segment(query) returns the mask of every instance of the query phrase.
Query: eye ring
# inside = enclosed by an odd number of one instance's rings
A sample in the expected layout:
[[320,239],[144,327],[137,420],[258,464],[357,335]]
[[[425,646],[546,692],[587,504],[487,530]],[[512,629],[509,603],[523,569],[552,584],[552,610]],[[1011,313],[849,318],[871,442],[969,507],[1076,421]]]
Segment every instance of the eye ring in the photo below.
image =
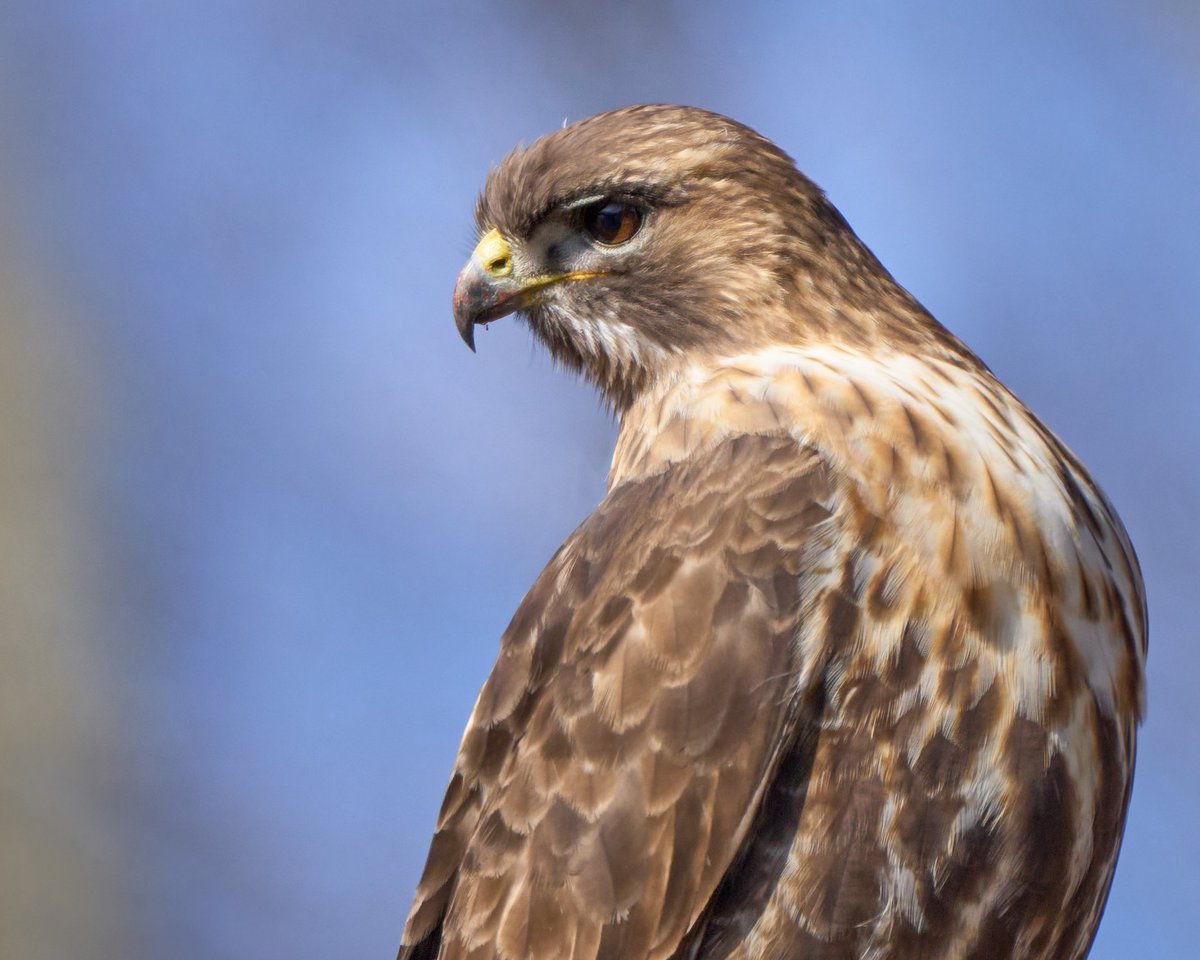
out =
[[604,246],[618,246],[627,242],[637,234],[643,222],[643,212],[635,205],[615,200],[606,199],[584,208],[582,219],[583,227],[592,238]]

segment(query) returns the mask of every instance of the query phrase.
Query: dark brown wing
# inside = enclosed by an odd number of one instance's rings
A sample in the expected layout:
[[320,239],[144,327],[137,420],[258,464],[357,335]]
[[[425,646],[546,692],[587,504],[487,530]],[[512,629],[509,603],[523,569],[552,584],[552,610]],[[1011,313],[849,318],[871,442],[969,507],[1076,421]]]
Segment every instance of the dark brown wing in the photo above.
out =
[[503,637],[499,658],[480,695],[463,740],[399,956],[519,960],[666,957],[675,952],[704,909],[743,843],[766,788],[782,760],[798,783],[806,704],[798,688],[797,633],[802,604],[801,564],[822,553],[834,510],[831,480],[817,456],[786,437],[739,437],[699,459],[617,488],[563,546],[531,589]]

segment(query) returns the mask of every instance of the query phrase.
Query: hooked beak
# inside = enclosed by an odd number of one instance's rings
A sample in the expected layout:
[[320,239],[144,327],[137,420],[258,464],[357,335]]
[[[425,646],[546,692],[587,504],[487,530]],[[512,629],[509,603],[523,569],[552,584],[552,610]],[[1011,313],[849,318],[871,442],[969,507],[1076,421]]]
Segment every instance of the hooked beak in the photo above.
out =
[[532,277],[520,277],[516,275],[510,246],[497,229],[493,229],[481,239],[458,277],[453,294],[453,310],[456,327],[467,346],[474,352],[474,326],[485,324],[527,307],[532,303],[537,292],[560,281],[586,279],[600,274],[585,272],[548,274]]

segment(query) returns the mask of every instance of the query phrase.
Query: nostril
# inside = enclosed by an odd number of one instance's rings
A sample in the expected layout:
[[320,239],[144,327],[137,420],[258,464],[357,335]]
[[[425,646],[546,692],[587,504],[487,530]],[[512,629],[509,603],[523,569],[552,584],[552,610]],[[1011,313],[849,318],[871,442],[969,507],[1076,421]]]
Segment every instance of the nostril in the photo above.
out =
[[514,266],[511,248],[497,230],[493,229],[480,239],[473,253],[473,262],[477,265],[477,269],[489,278],[498,279],[509,276],[514,271]]

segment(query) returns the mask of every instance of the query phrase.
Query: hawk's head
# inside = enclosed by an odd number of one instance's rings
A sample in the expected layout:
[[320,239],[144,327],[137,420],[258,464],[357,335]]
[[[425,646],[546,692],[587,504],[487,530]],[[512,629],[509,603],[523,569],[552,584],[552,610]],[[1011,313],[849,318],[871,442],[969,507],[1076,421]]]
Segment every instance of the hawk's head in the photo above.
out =
[[[455,318],[464,340],[473,348],[474,326],[519,310],[556,359],[590,377],[614,406],[623,409],[649,383],[706,353],[732,354],[776,342],[799,342],[816,334],[867,337],[877,333],[880,305],[909,313],[917,306],[894,283],[816,186],[801,174],[783,151],[747,127],[722,116],[694,108],[656,105],[629,107],[577,122],[512,152],[491,172],[476,209],[481,238],[453,294]],[[920,308],[902,326],[924,326]]]

